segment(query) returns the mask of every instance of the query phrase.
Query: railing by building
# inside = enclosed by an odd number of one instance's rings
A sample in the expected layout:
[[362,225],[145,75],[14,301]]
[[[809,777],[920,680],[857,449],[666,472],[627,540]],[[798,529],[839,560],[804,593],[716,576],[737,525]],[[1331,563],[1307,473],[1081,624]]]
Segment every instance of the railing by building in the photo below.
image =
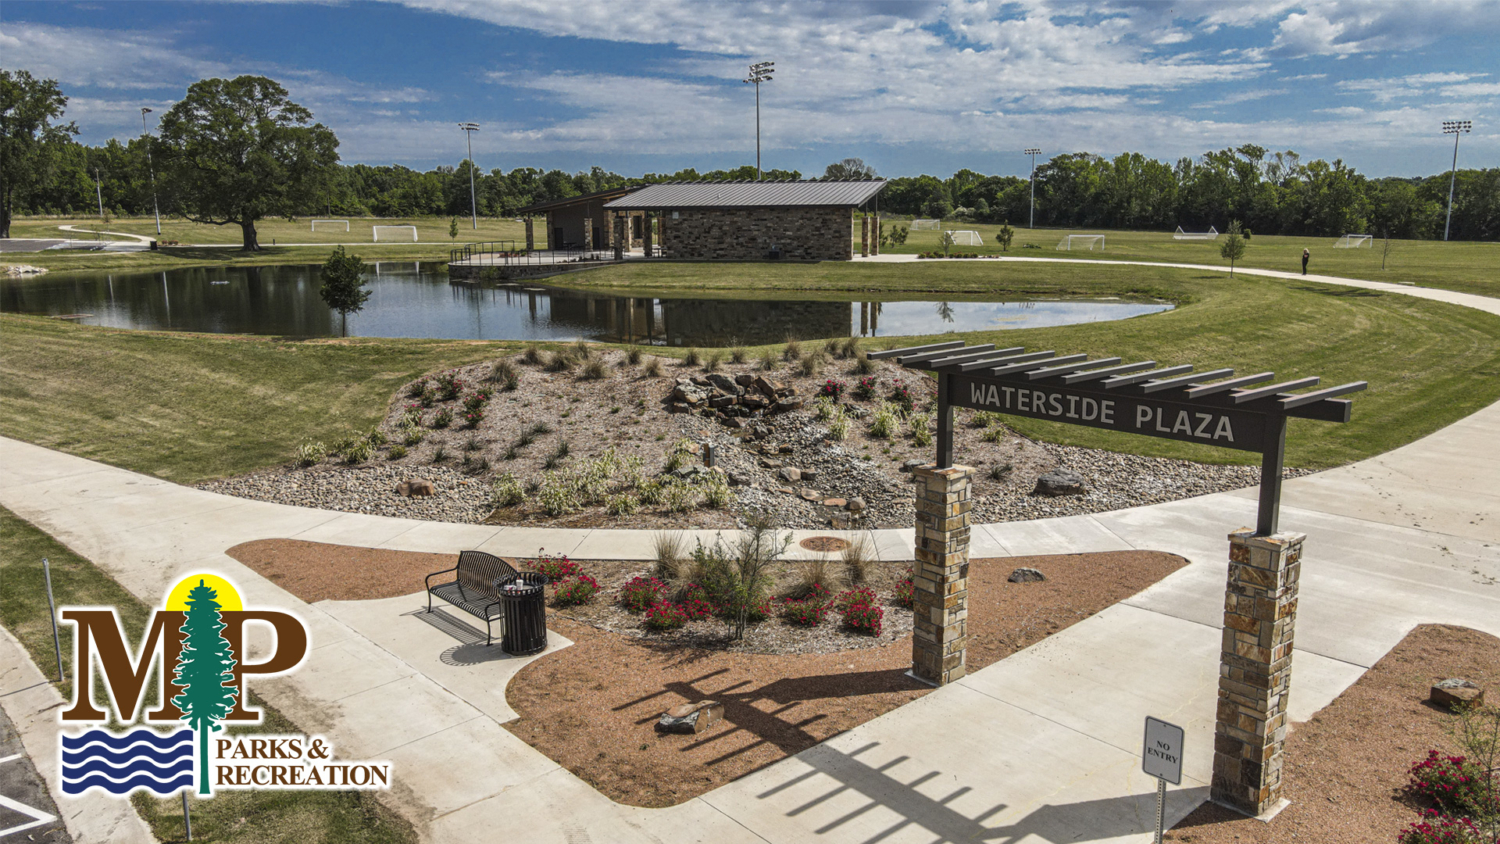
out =
[[509,267],[519,268],[614,260],[614,251],[607,249],[527,249],[513,240],[471,243],[450,250],[450,265]]

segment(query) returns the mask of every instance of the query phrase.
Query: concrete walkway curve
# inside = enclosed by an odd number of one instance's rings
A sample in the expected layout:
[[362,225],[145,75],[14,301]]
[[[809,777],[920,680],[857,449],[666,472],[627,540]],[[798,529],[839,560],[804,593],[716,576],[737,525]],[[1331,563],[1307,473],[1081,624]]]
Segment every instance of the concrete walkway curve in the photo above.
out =
[[[505,554],[532,554],[541,546],[578,557],[649,558],[650,532],[572,531],[441,524],[321,511],[219,496],[11,440],[0,438],[0,503],[97,563],[136,595],[154,603],[177,577],[196,569],[219,570],[239,583],[248,603],[294,608],[309,622],[314,650],[301,671],[257,689],[306,729],[326,734],[347,758],[384,758],[396,765],[395,802],[430,841],[642,842],[1146,841],[1154,809],[1154,782],[1138,772],[1141,720],[1148,713],[1188,728],[1187,778],[1169,794],[1168,819],[1178,820],[1207,796],[1228,531],[1253,521],[1253,490],[1088,516],[975,526],[974,556],[1149,549],[1182,554],[1191,564],[1143,592],[958,682],[797,755],[671,809],[647,810],[615,804],[505,730],[503,684],[523,662],[464,660],[452,634],[424,622],[420,598],[306,604],[222,553],[241,541],[283,537],[425,551],[479,547]],[[1369,460],[1286,483],[1283,528],[1307,533],[1292,696],[1293,720],[1305,720],[1339,694],[1419,622],[1454,622],[1500,636],[1500,456],[1500,405],[1491,406],[1428,437]],[[1392,292],[1450,301],[1500,314],[1500,299],[1392,285]],[[882,559],[910,558],[911,531],[876,532]],[[56,753],[44,729],[22,734],[32,758]],[[1367,286],[1371,283],[1308,276],[1311,280]]]

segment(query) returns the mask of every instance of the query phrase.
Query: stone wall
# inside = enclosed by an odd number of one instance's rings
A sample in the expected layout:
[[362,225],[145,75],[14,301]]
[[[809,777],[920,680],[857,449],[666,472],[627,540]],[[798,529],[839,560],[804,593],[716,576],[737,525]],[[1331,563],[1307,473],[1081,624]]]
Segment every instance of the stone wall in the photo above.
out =
[[666,212],[662,244],[667,258],[711,260],[766,260],[774,246],[779,246],[785,260],[850,260],[852,256],[851,219],[848,208],[813,208],[683,209],[674,220],[671,211]]

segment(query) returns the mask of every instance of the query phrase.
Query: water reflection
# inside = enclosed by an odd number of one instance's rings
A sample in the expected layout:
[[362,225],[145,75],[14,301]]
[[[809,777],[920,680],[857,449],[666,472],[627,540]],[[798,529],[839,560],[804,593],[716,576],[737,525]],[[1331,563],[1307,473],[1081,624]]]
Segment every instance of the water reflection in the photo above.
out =
[[[381,262],[367,266],[372,295],[363,312],[348,316],[349,336],[545,340],[587,339],[662,345],[720,346],[777,342],[787,337],[884,336],[1059,325],[1124,318],[1169,309],[1168,304],[1113,301],[958,302],[617,296],[530,284],[481,286],[449,283],[443,266],[435,264]],[[124,328],[295,336],[338,336],[340,319],[319,298],[318,266],[188,268],[152,273],[54,273],[29,281],[0,280],[0,311],[70,317],[84,323]]]

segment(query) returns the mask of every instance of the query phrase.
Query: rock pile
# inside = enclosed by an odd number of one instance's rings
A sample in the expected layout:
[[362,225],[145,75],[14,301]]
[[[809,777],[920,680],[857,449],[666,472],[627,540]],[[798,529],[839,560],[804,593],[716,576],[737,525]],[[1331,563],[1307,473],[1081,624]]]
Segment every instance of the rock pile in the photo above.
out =
[[710,375],[678,378],[665,403],[669,412],[676,414],[691,413],[706,418],[716,419],[729,428],[747,431],[758,440],[769,436],[769,430],[753,421],[765,416],[786,413],[803,407],[803,398],[797,395],[797,389],[763,377],[746,374],[731,376],[714,373]]

